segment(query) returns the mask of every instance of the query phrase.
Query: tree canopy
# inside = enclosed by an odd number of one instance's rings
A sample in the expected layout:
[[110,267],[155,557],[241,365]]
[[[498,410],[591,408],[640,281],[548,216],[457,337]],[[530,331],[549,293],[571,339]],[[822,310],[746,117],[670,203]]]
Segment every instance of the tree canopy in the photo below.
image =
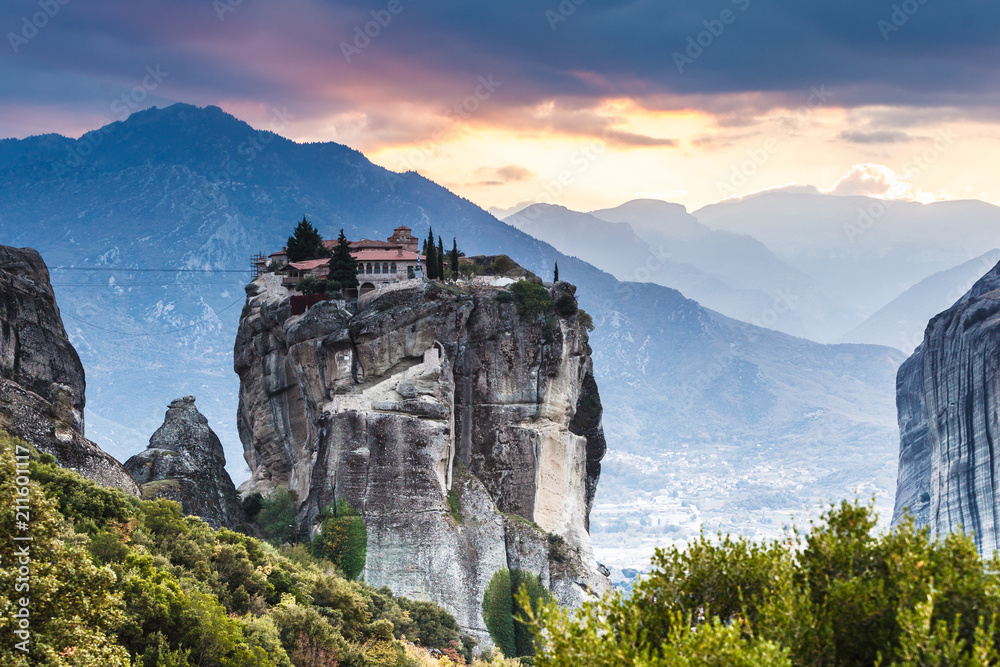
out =
[[358,262],[351,254],[350,243],[341,229],[335,246],[333,250],[329,268],[328,279],[339,284],[341,289],[354,288],[359,285],[358,275]]
[[649,667],[692,665],[835,666],[874,665],[897,666],[937,665],[982,666],[996,664],[1000,642],[1000,559],[982,562],[970,537],[956,534],[933,540],[928,529],[916,529],[911,519],[879,537],[874,534],[876,520],[872,508],[846,502],[831,507],[807,534],[792,533],[787,540],[763,543],[725,537],[710,539],[703,535],[684,549],[656,550],[652,572],[627,596],[617,592],[574,612],[543,604],[533,621],[539,667],[643,665]]
[[318,231],[304,216],[302,220],[297,224],[292,235],[287,240],[287,251],[289,262],[296,262],[327,257],[330,255],[322,243],[322,237]]

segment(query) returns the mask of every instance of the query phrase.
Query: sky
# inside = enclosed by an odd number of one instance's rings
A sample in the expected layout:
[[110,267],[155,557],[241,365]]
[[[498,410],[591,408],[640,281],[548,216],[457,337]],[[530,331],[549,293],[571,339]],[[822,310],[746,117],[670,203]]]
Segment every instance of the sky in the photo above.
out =
[[7,0],[0,9],[0,138],[54,132],[74,137],[140,109],[179,102],[218,106],[244,120],[298,141],[337,141],[362,151],[374,162],[395,171],[415,170],[484,207],[509,208],[524,202],[548,202],[588,211],[643,197],[679,202],[693,209],[726,198],[774,188],[810,185],[824,191],[929,201],[970,197],[1000,203],[1000,183],[992,174],[1000,146],[1000,3],[981,0],[677,0],[504,0],[328,0],[191,0],[116,2],[101,0]]

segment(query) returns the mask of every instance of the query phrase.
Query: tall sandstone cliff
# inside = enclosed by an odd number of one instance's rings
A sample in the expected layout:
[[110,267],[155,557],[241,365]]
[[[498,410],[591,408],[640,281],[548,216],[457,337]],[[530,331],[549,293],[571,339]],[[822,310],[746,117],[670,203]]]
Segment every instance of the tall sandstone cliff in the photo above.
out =
[[[587,524],[605,448],[598,390],[593,376],[587,334],[577,315],[522,320],[514,303],[498,301],[499,290],[485,287],[466,294],[430,285],[379,295],[354,316],[335,302],[320,303],[303,315],[291,316],[288,295],[273,276],[267,274],[248,286],[235,349],[235,368],[241,379],[239,426],[252,476],[243,490],[293,489],[300,499],[299,524],[302,531],[315,531],[321,508],[344,498],[360,511],[369,533],[365,580],[375,586],[388,585],[396,594],[438,602],[454,614],[465,631],[490,644],[480,609],[483,593],[493,573],[506,567],[537,572],[562,604],[579,604],[589,592],[601,593],[609,586],[593,557]],[[559,282],[552,296],[572,295],[576,288]]]
[[1000,486],[1000,421],[1000,264],[996,266],[949,309],[930,319],[922,343],[900,369],[897,378],[897,403],[901,440],[894,523],[899,521],[906,507],[920,525],[929,525],[936,535],[962,530],[973,535],[980,553],[988,557],[1000,547]]
[[33,444],[40,450],[53,455],[61,466],[72,469],[102,485],[116,487],[134,495],[138,495],[138,486],[121,464],[84,436],[85,379],[83,366],[65,331],[44,261],[35,250],[0,246],[0,427]]

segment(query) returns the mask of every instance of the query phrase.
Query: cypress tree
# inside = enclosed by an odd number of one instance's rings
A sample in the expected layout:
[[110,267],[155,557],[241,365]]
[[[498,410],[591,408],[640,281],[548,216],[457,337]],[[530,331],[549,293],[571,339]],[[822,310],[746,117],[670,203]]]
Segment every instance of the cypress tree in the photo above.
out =
[[436,256],[436,263],[437,261],[436,271],[438,279],[443,279],[444,275],[444,267],[445,255],[442,238],[439,235]]
[[453,237],[453,247],[450,253],[450,266],[453,276],[457,277],[459,273],[459,252],[457,246],[457,239]]
[[559,282],[559,273],[558,264],[556,261],[555,265],[553,282]]
[[338,242],[333,251],[329,267],[328,280],[335,281],[340,284],[341,289],[357,287],[359,283],[357,276],[358,270],[358,262],[351,254],[350,243],[346,238],[342,228],[338,238]]
[[426,249],[425,271],[428,279],[437,279],[436,271],[437,265],[435,247],[432,228],[431,227],[428,238],[425,243]]

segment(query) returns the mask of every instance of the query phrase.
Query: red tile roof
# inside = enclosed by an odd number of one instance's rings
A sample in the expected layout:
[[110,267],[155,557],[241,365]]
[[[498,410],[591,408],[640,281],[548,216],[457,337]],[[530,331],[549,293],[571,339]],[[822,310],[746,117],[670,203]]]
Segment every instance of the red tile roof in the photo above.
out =
[[314,269],[329,263],[330,259],[328,258],[324,258],[320,259],[306,260],[300,262],[296,262],[288,264],[289,267],[302,271],[306,271]]
[[[390,250],[388,251],[368,251],[352,252],[352,256],[360,262],[377,261],[417,261],[417,253],[404,251],[400,254],[398,250]],[[421,261],[425,259],[424,255],[420,255]]]
[[367,239],[363,239],[359,241],[351,242],[352,249],[366,248],[387,249],[394,249],[399,247],[399,244],[386,241],[373,240]]

